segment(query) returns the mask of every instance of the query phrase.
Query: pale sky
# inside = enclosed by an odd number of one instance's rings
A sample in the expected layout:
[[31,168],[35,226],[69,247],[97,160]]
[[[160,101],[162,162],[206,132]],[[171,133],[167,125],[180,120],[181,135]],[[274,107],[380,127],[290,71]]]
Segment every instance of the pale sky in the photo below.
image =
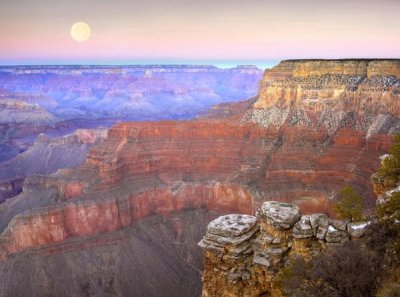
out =
[[[0,0],[0,64],[99,64],[176,63],[207,63],[211,64],[250,63],[260,64],[290,58],[400,58],[400,0],[338,0],[334,1],[266,0],[150,0]],[[80,20],[90,25],[92,32],[91,38],[87,42],[77,43],[70,36],[70,27]]]

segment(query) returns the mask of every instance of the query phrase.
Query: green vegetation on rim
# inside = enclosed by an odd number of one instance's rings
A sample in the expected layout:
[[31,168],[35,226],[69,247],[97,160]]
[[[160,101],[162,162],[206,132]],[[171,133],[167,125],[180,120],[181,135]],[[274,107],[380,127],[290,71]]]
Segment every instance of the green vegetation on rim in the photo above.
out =
[[334,210],[337,212],[341,219],[347,219],[351,221],[359,221],[363,219],[363,213],[364,207],[362,197],[350,186],[345,186],[339,194],[340,198],[334,205]]

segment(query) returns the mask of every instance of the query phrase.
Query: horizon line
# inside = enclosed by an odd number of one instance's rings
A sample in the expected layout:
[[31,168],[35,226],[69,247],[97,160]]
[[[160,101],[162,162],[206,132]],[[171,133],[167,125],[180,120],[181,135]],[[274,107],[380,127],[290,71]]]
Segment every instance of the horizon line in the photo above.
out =
[[93,66],[102,67],[133,66],[198,66],[222,68],[233,68],[243,66],[255,67],[259,68],[263,64],[271,67],[285,61],[400,61],[400,58],[376,58],[378,57],[370,58],[354,58],[351,57],[347,58],[296,58],[263,60],[233,61],[203,61],[161,62],[155,62],[153,63],[149,61],[144,62],[130,63],[117,62],[113,63],[98,63],[94,62],[84,63],[70,63],[66,62],[56,63],[51,62],[39,63],[32,62],[24,64],[23,63],[7,64],[0,64],[0,67],[37,67],[66,66],[75,67],[80,66],[95,67]]

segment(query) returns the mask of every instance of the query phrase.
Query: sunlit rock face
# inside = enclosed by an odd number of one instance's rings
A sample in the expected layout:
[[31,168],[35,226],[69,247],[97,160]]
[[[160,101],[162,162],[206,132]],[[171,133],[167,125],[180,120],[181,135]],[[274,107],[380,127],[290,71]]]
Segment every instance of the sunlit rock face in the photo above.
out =
[[[1,240],[3,262],[0,266],[7,276],[9,267],[13,269],[13,279],[18,280],[29,278],[47,285],[25,288],[26,296],[32,296],[34,292],[52,292],[60,296],[67,296],[72,291],[77,296],[84,296],[105,290],[126,296],[133,291],[144,296],[198,296],[201,291],[201,279],[202,261],[201,252],[196,245],[204,232],[207,223],[220,214],[234,212],[251,214],[253,210],[253,192],[244,184],[235,182],[239,175],[247,176],[257,167],[263,150],[264,129],[253,124],[229,127],[228,123],[167,122],[163,123],[140,123],[120,124],[109,131],[107,140],[92,149],[84,165],[75,170],[62,170],[51,176],[34,176],[27,179],[22,193],[0,205],[0,225],[3,230]],[[15,282],[1,288],[6,295],[21,292]],[[23,262],[24,268],[20,269],[17,263],[27,253],[31,260]],[[64,282],[57,282],[53,274],[65,276]]]
[[[44,189],[53,200],[61,202],[47,208],[15,216],[4,232],[4,246],[9,253],[25,250],[34,246],[64,241],[69,238],[111,232],[131,225],[138,220],[153,214],[165,214],[192,209],[205,209],[225,212],[238,211],[246,213],[253,213],[253,192],[246,184],[235,181],[254,174],[264,156],[266,137],[265,130],[253,124],[229,126],[229,123],[203,122],[165,122],[163,123],[133,123],[117,125],[108,132],[108,138],[100,145],[92,149],[84,165],[75,170],[62,170],[49,177],[31,177],[25,183],[25,189],[21,196],[34,196]],[[3,204],[3,221],[10,212],[8,205],[20,199],[22,204],[28,202],[24,199],[18,197],[13,201]]]
[[282,62],[274,68],[265,71],[264,77],[260,84],[259,94],[254,104],[254,108],[244,112],[243,122],[254,122],[277,134],[277,148],[268,161],[264,182],[261,186],[265,199],[279,199],[283,201],[299,201],[310,210],[329,212],[329,203],[344,184],[351,184],[363,195],[368,208],[373,208],[375,196],[369,182],[369,177],[379,165],[378,155],[389,149],[391,138],[386,135],[394,135],[400,131],[399,113],[400,109],[400,60],[294,60]]
[[278,107],[283,108],[295,108],[304,110],[321,111],[329,109],[331,111],[353,112],[365,115],[369,113],[389,113],[398,117],[400,113],[400,60],[370,60],[314,61],[284,61],[272,69],[265,72],[263,81],[260,86],[259,98],[253,107],[260,108]]

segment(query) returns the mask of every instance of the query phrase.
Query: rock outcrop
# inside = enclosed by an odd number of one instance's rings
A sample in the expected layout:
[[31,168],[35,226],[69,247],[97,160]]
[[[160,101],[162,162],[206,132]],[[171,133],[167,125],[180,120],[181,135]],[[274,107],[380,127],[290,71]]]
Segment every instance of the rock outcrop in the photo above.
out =
[[256,226],[256,219],[254,216],[246,215],[237,215],[233,214],[231,215],[222,216],[211,222],[208,226],[207,233],[203,239],[199,244],[200,246],[209,250],[212,250],[218,253],[224,253],[224,258],[238,259],[247,254],[251,251],[250,246],[250,240],[258,230],[258,226]]
[[296,256],[309,258],[332,246],[338,245],[348,240],[359,238],[363,236],[368,222],[351,223],[329,219],[324,214],[301,215],[296,205],[274,201],[268,201],[263,203],[257,213],[257,217],[235,214],[222,216],[213,221],[208,225],[207,232],[198,245],[204,249],[204,256],[205,266],[203,276],[203,287],[202,296],[206,297],[229,296],[281,296],[277,287],[280,272],[288,261]]

